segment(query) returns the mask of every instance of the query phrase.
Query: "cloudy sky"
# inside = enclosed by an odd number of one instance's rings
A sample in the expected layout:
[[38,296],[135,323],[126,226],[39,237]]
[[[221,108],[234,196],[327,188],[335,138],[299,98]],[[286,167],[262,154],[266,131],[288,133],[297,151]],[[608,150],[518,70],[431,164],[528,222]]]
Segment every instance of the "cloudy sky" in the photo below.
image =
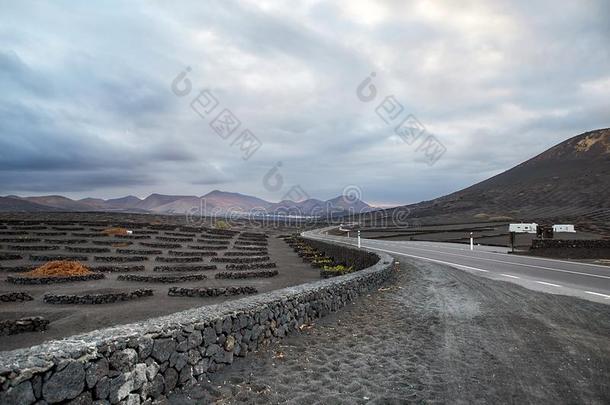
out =
[[[551,1],[309,1],[298,2],[250,1],[35,2],[0,0],[0,195],[62,194],[72,197],[115,197],[131,194],[143,197],[151,193],[202,195],[214,189],[243,192],[277,202],[296,185],[313,198],[332,198],[346,188],[359,190],[364,200],[377,204],[410,203],[446,194],[501,172],[567,138],[592,129],[610,126],[610,4],[607,0]],[[225,108],[240,124],[227,127],[219,126],[226,117]],[[394,131],[404,118],[407,132]]]

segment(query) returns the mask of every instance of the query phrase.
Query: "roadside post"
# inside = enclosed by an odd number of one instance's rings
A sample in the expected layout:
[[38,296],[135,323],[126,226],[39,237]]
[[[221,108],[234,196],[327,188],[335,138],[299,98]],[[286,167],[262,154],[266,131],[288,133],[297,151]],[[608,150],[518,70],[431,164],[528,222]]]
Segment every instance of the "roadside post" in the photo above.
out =
[[360,230],[358,230],[357,235],[358,244],[358,248],[361,248],[361,243]]
[[474,250],[473,232],[470,232],[470,249],[471,251]]

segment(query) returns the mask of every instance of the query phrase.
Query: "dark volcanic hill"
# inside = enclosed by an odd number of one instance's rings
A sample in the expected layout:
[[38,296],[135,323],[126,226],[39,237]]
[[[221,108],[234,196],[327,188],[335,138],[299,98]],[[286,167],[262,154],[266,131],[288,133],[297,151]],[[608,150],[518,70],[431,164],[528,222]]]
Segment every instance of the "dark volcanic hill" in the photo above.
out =
[[604,223],[610,222],[610,129],[600,129],[576,136],[553,147],[533,158],[517,166],[491,178],[464,189],[437,199],[383,211],[377,214],[387,218],[398,217],[396,210],[410,211],[406,221],[417,219],[421,223],[441,223],[477,221],[507,217],[515,221],[576,220]]
[[43,205],[28,201],[15,196],[7,196],[5,197],[0,197],[0,212],[47,212],[62,211],[59,209],[48,206]]

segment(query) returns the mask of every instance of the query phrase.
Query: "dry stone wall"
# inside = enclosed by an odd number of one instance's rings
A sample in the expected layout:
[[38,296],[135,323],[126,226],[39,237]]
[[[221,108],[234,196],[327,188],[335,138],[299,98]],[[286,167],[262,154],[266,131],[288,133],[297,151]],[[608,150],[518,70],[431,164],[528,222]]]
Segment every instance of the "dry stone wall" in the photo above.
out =
[[78,403],[119,404],[149,404],[165,395],[178,386],[186,386],[231,363],[234,359],[297,330],[302,326],[341,308],[358,296],[378,287],[390,278],[393,270],[393,258],[380,252],[371,266],[358,272],[231,301],[216,305],[205,306],[146,321],[103,329],[61,340],[52,341],[30,348],[0,353],[0,404],[30,404],[63,403],[72,400]]

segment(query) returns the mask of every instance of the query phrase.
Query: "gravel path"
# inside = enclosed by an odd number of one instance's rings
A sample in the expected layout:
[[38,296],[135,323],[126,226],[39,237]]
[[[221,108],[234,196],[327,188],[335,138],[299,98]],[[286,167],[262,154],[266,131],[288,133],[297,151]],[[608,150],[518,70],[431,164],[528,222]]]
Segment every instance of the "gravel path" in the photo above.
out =
[[322,403],[327,404],[386,403],[610,403],[610,306],[566,297],[534,292],[512,284],[477,277],[459,270],[435,264],[404,261],[396,283],[367,297],[295,335],[235,363],[223,371],[211,376],[212,380],[173,394],[168,402],[172,404],[205,403]]

